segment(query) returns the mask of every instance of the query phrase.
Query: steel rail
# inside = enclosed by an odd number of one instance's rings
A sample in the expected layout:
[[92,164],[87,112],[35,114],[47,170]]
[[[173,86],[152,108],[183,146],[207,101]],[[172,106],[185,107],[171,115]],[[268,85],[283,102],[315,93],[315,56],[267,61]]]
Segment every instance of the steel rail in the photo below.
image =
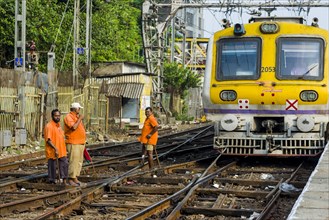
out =
[[[99,180],[87,183],[87,187],[74,188],[62,190],[56,193],[40,196],[42,197],[34,197],[21,201],[17,201],[11,204],[7,203],[6,207],[10,207],[10,205],[13,205],[10,210],[19,210],[19,208],[15,208],[15,205],[21,204],[21,206],[27,206],[24,204],[31,204],[32,201],[38,201],[40,200],[39,204],[50,205],[40,201],[48,201],[47,197],[52,198],[57,195],[65,194],[73,192],[74,194],[81,193],[81,195],[79,195],[71,201],[63,203],[64,204],[50,211],[45,213],[36,219],[44,219],[52,216],[58,218],[67,215],[80,206],[82,200],[85,199],[89,200],[99,195],[103,192],[111,185],[115,184],[125,178],[135,175],[140,174],[142,169],[145,165],[138,165],[132,169],[118,176]],[[13,184],[30,180],[47,177],[47,174],[45,173],[37,175],[32,175],[25,177],[20,178],[19,180],[15,180]],[[203,132],[208,129],[204,129],[196,135],[193,135],[193,137],[184,143],[191,142],[198,139]],[[134,159],[120,160],[120,164],[131,161]],[[186,150],[191,150],[190,148]],[[136,160],[137,162],[138,158],[134,160]],[[5,183],[8,185],[9,183]]]
[[24,165],[30,165],[45,164],[46,162],[46,158],[45,156],[41,156],[43,157],[29,159],[22,161],[13,162],[9,163],[3,164],[0,165],[0,171],[3,171],[12,169],[16,169]]
[[[196,147],[192,148],[184,149],[178,151],[177,149],[188,143],[192,141],[196,141],[205,137],[206,136],[197,136],[200,134],[196,134],[198,135],[192,137],[186,141],[186,138],[184,141],[178,142],[177,142],[163,146],[161,146],[157,147],[157,151],[159,152],[159,158],[165,154],[167,156],[171,154],[167,154],[167,149],[171,149],[176,150],[173,152],[180,153],[190,151],[195,151],[199,149],[202,149],[212,147],[212,145],[208,145],[200,147]],[[127,154],[113,158],[111,158],[99,161],[93,162],[93,164],[88,165],[84,166],[84,168],[88,168],[92,166],[96,168],[102,167],[104,166],[113,164],[118,163],[135,161],[137,159],[133,158],[125,160],[123,160],[123,159],[131,157],[138,156],[138,159],[140,159],[140,151],[136,152],[135,152],[128,154]],[[153,161],[157,158],[154,156]],[[165,153],[161,152],[165,151]]]
[[82,193],[82,194],[71,201],[65,203],[60,206],[41,215],[34,219],[39,220],[46,219],[52,216],[56,218],[57,219],[61,218],[73,211],[73,209],[79,207],[83,199],[85,199],[90,200],[104,192],[106,191],[104,190],[110,186],[108,185],[114,184],[131,175],[135,173],[140,169],[141,165],[139,165],[128,171],[116,177],[114,177],[98,181],[98,185],[95,187]]
[[[146,218],[153,214],[155,214],[158,210],[159,209],[163,210],[170,207],[170,205],[174,199],[175,199],[182,196],[188,191],[188,195],[183,198],[187,198],[193,188],[199,183],[204,182],[201,180],[208,181],[208,175],[206,178],[205,176],[209,171],[210,169],[214,167],[220,156],[220,154],[207,168],[203,173],[203,174],[199,176],[195,175],[192,181],[186,186],[182,189],[165,199],[160,201],[145,209],[144,209],[137,213],[132,216],[128,217],[127,220],[141,220]],[[218,175],[218,173],[225,169],[237,163],[235,162],[234,162],[227,165],[219,170],[216,171],[214,176]],[[172,169],[176,168],[180,166],[190,165],[192,163],[188,162],[183,164],[175,165],[165,168],[168,169]],[[179,207],[181,203],[179,203],[175,208],[173,212],[172,213]]]
[[186,204],[189,199],[194,193],[195,190],[202,184],[209,181],[209,180],[213,178],[223,171],[236,164],[236,161],[230,163],[214,172],[210,174],[206,175],[209,171],[210,169],[216,165],[217,160],[223,155],[219,155],[213,162],[200,177],[195,183],[188,193],[184,198],[174,209],[167,217],[166,219],[169,220],[176,219],[179,217],[180,213],[180,211],[185,204]]
[[[83,168],[83,172],[91,167],[99,168],[117,163],[125,163],[138,164],[139,162],[138,158],[126,159],[127,160],[123,160],[128,157],[138,156],[140,152],[135,152],[137,153],[133,153],[120,156],[101,161],[97,161],[90,165],[84,164]],[[7,191],[16,188],[16,184],[21,182],[39,179],[47,177],[47,173],[33,173],[33,174],[19,178],[14,180],[10,180],[2,183],[0,183],[0,192]],[[18,167],[24,164],[31,164],[31,161],[35,161],[33,162],[41,160],[45,160],[45,157],[41,157],[43,158],[39,158],[23,161],[13,163]],[[184,133],[193,132],[197,131],[201,129],[204,129],[204,127],[208,128],[208,126],[204,126],[200,128],[196,128],[185,131],[178,133],[180,135]],[[158,148],[159,152],[165,150],[170,147],[175,146],[180,143],[178,141],[178,143],[171,145],[166,145],[168,146]],[[7,166],[11,167],[14,165],[10,164],[2,164],[0,167],[3,166],[3,167]],[[168,135],[165,137],[172,137],[172,135]],[[119,145],[123,146],[126,144],[121,144]],[[37,155],[39,156],[39,152]],[[194,138],[197,136],[193,137]]]
[[163,157],[167,156],[174,151],[178,149],[186,144],[191,142],[195,139],[201,134],[205,132],[206,132],[212,128],[213,128],[213,125],[211,125],[206,127],[195,135],[185,141],[182,141],[184,142],[180,144],[176,147],[164,153],[159,155],[159,159]]
[[53,193],[49,193],[45,195],[31,197],[26,199],[15,201],[9,203],[5,203],[0,205],[0,216],[5,216],[15,211],[19,211],[21,212],[29,210],[30,210],[32,206],[34,209],[37,208],[44,206],[46,202],[52,199],[57,198],[62,198],[67,197],[67,199],[70,199],[70,195],[75,194],[80,192],[77,188],[73,188],[71,189],[67,189],[57,192]]
[[[257,220],[262,220],[267,218],[268,216],[268,215],[274,206],[275,203],[279,197],[282,191],[280,188],[281,185],[283,181],[281,180],[277,185],[269,194],[266,198],[268,199],[268,198],[272,197],[270,201],[268,202],[263,210],[257,218]],[[290,177],[283,182],[287,183],[290,182],[296,175],[298,171],[299,171],[303,164],[303,161],[295,170],[290,176]]]
[[[112,144],[104,142],[104,143],[89,144],[86,146],[91,152],[91,156],[93,153],[93,151],[97,151],[114,148],[118,148],[123,146],[130,145],[140,144],[140,142],[136,141],[133,141],[129,142],[116,144]],[[167,139],[172,139],[176,137],[182,136],[182,135],[197,131],[205,128],[209,126],[210,125],[207,125],[199,127],[190,129],[189,129],[177,132],[159,136],[158,140],[158,144],[161,144],[162,142],[166,142]],[[104,145],[107,144],[109,145]]]
[[33,180],[46,177],[47,175],[47,173],[42,173],[40,174],[34,174],[27,176],[21,177],[17,179],[13,180],[10,180],[6,182],[0,184],[0,194],[5,192],[6,190],[6,189],[14,187],[13,185],[16,185],[18,183]]
[[145,209],[137,213],[132,216],[129,217],[125,220],[143,220],[155,213],[155,210],[159,209],[157,208],[165,209],[163,208],[168,208],[172,202],[174,200],[187,192],[194,184],[198,177],[195,176],[188,185],[187,185],[182,189],[170,196],[165,199],[160,201]]
[[[135,152],[137,153],[133,153],[120,156],[114,158],[110,158],[105,160],[99,161],[97,161],[92,164],[87,165],[83,166],[83,171],[92,167],[96,169],[100,169],[105,166],[110,166],[110,165],[126,163],[127,165],[130,164],[134,165],[139,163],[141,160],[140,156],[140,152]],[[175,153],[179,153],[180,154],[185,152],[196,151],[210,148],[213,146],[211,145],[206,145],[206,146],[184,149],[175,151]],[[176,144],[169,145],[158,148],[158,151],[161,152],[169,148],[170,149],[174,146],[175,146],[180,143],[176,143]],[[155,161],[157,157],[153,156],[153,161]],[[144,165],[147,165],[148,163],[149,162],[145,161]]]
[[[112,158],[102,161],[97,161],[95,162],[91,165],[86,165],[86,163],[83,167],[83,171],[90,168],[90,167],[94,166],[94,168],[100,168],[106,166],[112,165],[118,163],[118,164],[127,163],[138,164],[139,162],[139,158],[123,159],[139,155],[139,153],[135,152],[137,153],[133,153],[124,155],[118,157]],[[38,174],[34,174],[22,177],[14,180],[10,180],[4,183],[0,183],[0,192],[5,191],[9,191],[5,189],[9,189],[16,188],[12,185],[14,185],[21,182],[39,179],[47,177],[47,173],[40,173]],[[171,148],[173,145],[167,145],[169,146],[165,146],[158,149],[160,152],[168,148]],[[187,151],[198,150],[198,148],[190,148],[192,149],[187,149],[179,151],[179,153],[185,152]],[[191,138],[195,139],[195,136]],[[145,165],[146,167],[147,163],[147,161]],[[176,144],[178,143],[174,144],[174,145],[178,145]]]
[[[184,206],[192,195],[193,195],[195,190],[201,185],[210,180],[217,175],[214,173],[206,176],[197,180],[193,187],[183,200],[175,208],[167,217],[166,219],[169,220],[176,219],[180,216],[180,211]],[[249,211],[248,209],[238,210],[234,211],[238,214],[239,212],[240,214],[245,213],[247,210],[251,213],[254,211],[263,212],[260,216],[265,216],[265,217],[258,219],[266,219],[266,215],[267,215],[275,202],[279,196],[281,192],[280,185],[283,181],[282,179],[273,190],[265,197],[267,201],[270,197],[271,199],[264,208],[265,209],[260,210],[256,209],[250,209]],[[290,176],[285,182],[291,181],[291,180],[296,174],[301,167],[302,165],[301,163],[298,168],[294,170],[294,171]],[[214,215],[218,214],[217,210],[216,210],[204,208],[202,210]],[[221,209],[220,211],[223,213],[231,213],[229,209]],[[185,210],[190,211],[188,208]],[[196,209],[193,211],[197,211],[197,207]],[[231,192],[226,192],[229,193]]]
[[[121,181],[125,178],[136,175],[140,174],[141,169],[146,166],[147,163],[143,164],[140,164],[128,171],[114,178],[103,180],[101,180],[97,183],[101,183],[101,184],[92,189],[87,192],[83,192],[82,194],[71,201],[68,202],[56,208],[45,213],[37,218],[35,219],[46,219],[52,216],[56,218],[61,218],[69,213],[74,209],[80,205],[83,199],[91,200],[93,198],[97,195],[98,195],[104,192],[106,188],[111,188],[112,185],[116,184]],[[182,146],[187,143],[194,139],[195,139],[201,134],[213,126],[210,126],[205,129],[203,129],[203,130],[186,141],[182,142],[185,144],[180,144],[180,146]],[[168,151],[172,152],[172,149]],[[177,147],[174,149],[178,149]]]
[[0,161],[0,165],[14,162],[24,160],[29,158],[40,157],[45,155],[44,151],[39,151],[37,152],[25,154],[14,156],[13,156],[6,158],[2,158]]

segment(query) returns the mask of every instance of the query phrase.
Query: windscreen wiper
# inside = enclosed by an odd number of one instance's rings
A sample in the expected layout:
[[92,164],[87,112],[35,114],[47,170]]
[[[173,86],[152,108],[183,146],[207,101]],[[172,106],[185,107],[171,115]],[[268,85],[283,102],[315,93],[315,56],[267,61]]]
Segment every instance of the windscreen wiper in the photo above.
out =
[[315,64],[315,65],[303,74],[299,77],[297,78],[300,79],[306,79],[304,77],[312,70],[320,64]]

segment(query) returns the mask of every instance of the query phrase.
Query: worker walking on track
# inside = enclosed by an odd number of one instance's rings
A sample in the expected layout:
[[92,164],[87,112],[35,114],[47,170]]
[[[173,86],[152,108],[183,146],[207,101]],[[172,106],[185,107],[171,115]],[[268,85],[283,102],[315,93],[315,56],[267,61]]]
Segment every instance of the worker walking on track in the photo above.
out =
[[80,174],[82,167],[84,156],[84,152],[86,140],[86,132],[82,121],[84,118],[84,116],[80,114],[80,109],[83,108],[79,103],[71,103],[70,113],[64,118],[64,128],[66,140],[69,162],[69,184],[73,186],[85,186],[86,184],[79,181],[78,177]]
[[159,126],[157,121],[153,114],[152,108],[148,106],[145,110],[146,120],[145,118],[144,124],[142,130],[141,136],[139,137],[139,141],[143,144],[142,151],[142,158],[143,162],[146,155],[148,156],[148,162],[150,171],[153,167],[153,150],[155,150],[158,138],[158,130]]
[[58,170],[59,180],[63,180],[63,184],[67,184],[68,170],[68,164],[66,147],[65,145],[64,132],[61,127],[59,122],[60,122],[61,113],[58,109],[54,109],[51,113],[52,120],[48,123],[46,125],[44,130],[45,148],[46,157],[48,161],[48,174],[49,182],[55,185],[56,181],[56,166]]

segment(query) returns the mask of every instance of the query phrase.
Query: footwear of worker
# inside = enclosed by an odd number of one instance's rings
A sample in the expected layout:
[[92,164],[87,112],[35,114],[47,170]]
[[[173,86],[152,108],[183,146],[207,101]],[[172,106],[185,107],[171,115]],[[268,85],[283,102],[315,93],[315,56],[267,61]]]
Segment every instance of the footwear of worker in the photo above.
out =
[[145,161],[145,155],[142,155],[141,160],[141,165],[144,165]]
[[79,182],[74,182],[77,184],[82,187],[88,186],[87,185],[87,183],[85,183],[78,181]]
[[74,180],[69,180],[68,185],[70,186],[79,187],[80,185],[73,181]]

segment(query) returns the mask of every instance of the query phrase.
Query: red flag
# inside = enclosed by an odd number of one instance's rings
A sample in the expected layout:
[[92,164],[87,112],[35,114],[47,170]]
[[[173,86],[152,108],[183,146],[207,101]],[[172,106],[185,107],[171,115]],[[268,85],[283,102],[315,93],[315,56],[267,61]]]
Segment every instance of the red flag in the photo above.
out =
[[85,147],[84,152],[84,158],[88,163],[92,162],[92,159],[89,153]]

